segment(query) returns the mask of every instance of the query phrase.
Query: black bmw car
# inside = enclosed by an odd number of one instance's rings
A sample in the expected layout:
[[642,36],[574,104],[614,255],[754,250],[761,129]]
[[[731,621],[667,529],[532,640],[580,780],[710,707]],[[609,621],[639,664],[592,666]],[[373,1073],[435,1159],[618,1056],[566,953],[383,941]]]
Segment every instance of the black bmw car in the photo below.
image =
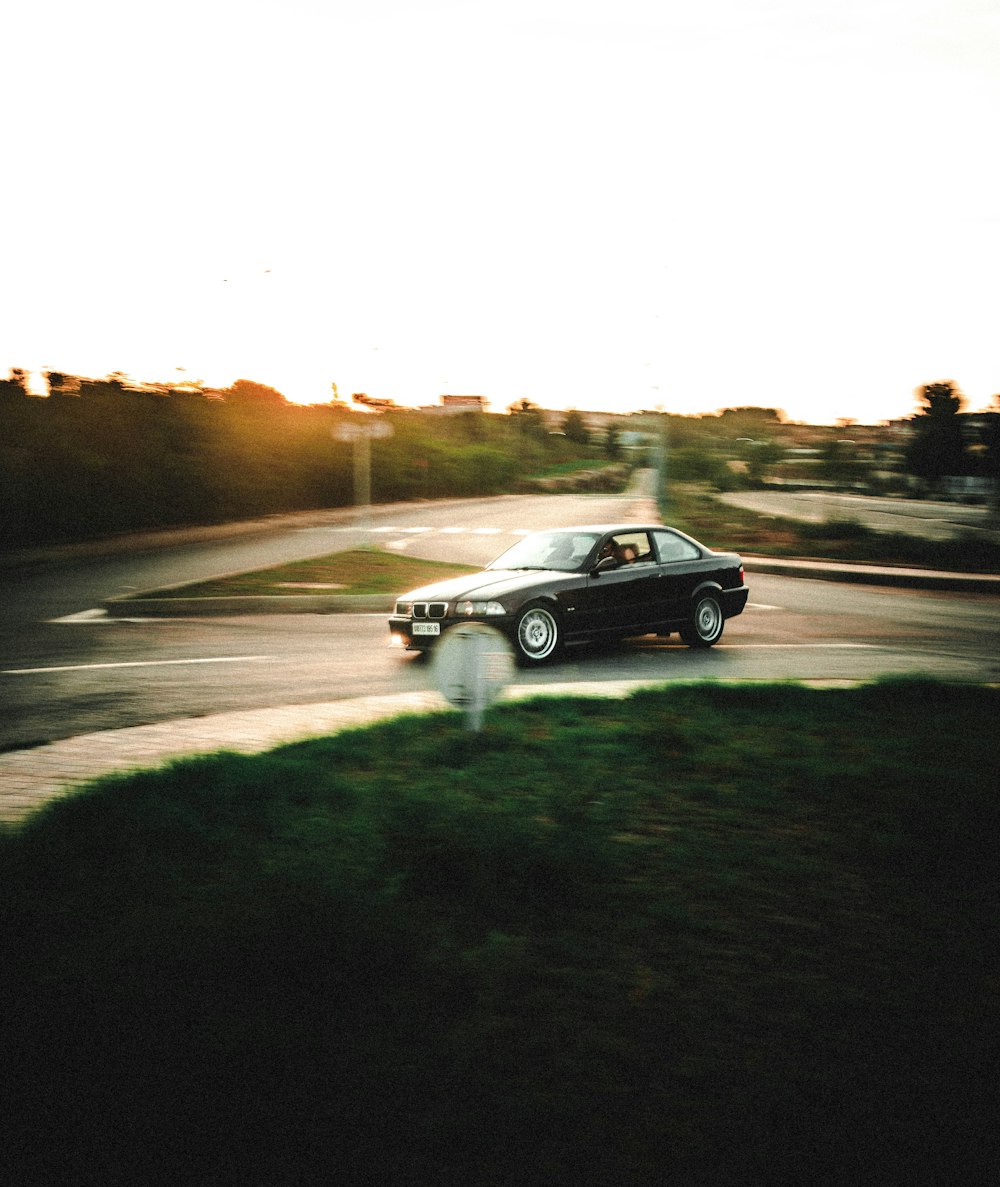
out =
[[725,620],[743,612],[748,595],[741,558],[737,554],[712,551],[678,530],[663,526],[602,524],[543,531],[526,536],[502,554],[483,571],[422,587],[398,598],[388,626],[393,640],[408,649],[427,650],[453,624],[472,620],[488,623],[507,635],[521,662],[540,663],[557,657],[564,645],[595,639],[678,632],[685,643],[693,647],[711,647],[721,637]]

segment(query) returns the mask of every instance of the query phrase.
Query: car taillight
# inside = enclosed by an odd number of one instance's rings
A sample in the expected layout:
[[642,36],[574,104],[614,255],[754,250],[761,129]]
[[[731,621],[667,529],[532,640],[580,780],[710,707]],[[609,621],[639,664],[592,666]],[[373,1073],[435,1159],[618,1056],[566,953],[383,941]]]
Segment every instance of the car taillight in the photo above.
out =
[[744,566],[740,564],[739,573],[739,581],[741,586],[745,584],[745,575]]

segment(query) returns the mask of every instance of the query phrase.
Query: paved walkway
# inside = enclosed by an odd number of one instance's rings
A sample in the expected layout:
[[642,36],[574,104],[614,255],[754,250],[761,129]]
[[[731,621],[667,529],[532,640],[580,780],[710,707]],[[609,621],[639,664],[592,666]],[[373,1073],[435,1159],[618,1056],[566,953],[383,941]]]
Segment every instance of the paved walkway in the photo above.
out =
[[255,754],[286,742],[364,724],[389,716],[440,708],[446,703],[433,692],[224,713],[81,735],[29,749],[0,754],[0,821],[14,822],[47,800],[72,787],[107,774],[157,766],[174,759],[224,750]]

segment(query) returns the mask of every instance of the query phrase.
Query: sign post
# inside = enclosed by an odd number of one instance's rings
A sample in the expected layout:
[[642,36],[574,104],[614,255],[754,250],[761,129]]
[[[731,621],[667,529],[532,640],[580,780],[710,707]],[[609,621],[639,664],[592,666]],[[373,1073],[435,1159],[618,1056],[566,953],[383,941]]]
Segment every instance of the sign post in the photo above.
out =
[[346,421],[335,426],[332,431],[333,438],[353,444],[354,488],[354,499],[361,527],[370,527],[371,481],[371,440],[389,438],[393,432],[392,424],[369,414],[359,421]]
[[471,622],[455,626],[445,633],[434,649],[434,676],[438,690],[451,704],[466,710],[466,728],[476,732],[481,729],[483,711],[499,697],[513,676],[514,662],[512,651],[506,639],[499,631],[482,623]]

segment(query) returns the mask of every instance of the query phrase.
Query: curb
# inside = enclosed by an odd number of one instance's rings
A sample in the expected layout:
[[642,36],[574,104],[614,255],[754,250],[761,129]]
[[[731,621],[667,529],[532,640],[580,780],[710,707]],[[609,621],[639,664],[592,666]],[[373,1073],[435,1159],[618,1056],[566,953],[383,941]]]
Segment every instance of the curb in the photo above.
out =
[[901,568],[878,568],[860,565],[802,560],[784,560],[743,555],[744,565],[747,572],[830,581],[849,584],[861,584],[904,588],[993,594],[1000,595],[1000,575],[958,573],[942,571]]
[[343,613],[390,613],[394,605],[394,596],[385,595],[276,595],[272,596],[223,596],[199,598],[142,598],[114,597],[102,601],[101,606],[111,618],[144,617],[185,617],[315,613],[320,614]]

